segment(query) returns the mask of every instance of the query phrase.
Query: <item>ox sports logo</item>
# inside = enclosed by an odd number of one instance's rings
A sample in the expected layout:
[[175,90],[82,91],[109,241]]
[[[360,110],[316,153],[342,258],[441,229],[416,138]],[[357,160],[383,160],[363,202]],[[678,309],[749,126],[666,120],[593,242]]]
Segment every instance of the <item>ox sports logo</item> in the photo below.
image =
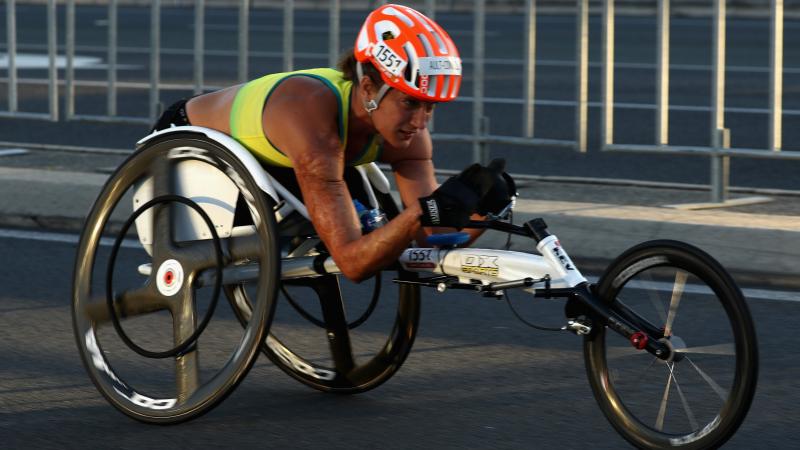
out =
[[498,258],[497,256],[477,255],[463,255],[461,259],[461,271],[464,273],[469,273],[481,275],[495,276],[495,277],[499,275],[499,267],[497,263]]

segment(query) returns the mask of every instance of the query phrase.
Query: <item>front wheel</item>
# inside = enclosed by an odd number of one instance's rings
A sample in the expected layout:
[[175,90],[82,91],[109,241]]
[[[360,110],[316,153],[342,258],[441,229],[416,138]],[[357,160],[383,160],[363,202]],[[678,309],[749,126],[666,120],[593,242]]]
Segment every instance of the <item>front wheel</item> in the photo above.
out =
[[596,294],[616,314],[623,317],[653,338],[660,339],[671,348],[671,357],[665,361],[633,346],[629,340],[597,324],[584,341],[585,362],[592,390],[604,414],[619,433],[632,444],[642,448],[717,448],[731,437],[745,418],[756,389],[758,366],[757,344],[753,322],[741,292],[727,272],[711,257],[695,247],[677,241],[651,241],[634,247],[624,253],[611,264],[596,286]]

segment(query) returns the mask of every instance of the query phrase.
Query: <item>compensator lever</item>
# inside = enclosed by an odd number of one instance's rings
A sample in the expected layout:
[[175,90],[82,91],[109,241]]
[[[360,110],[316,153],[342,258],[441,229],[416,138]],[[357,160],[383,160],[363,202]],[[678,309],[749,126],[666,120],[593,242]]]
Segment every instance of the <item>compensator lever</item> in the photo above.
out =
[[583,320],[570,320],[562,329],[573,332],[578,335],[588,335],[591,331],[591,326]]

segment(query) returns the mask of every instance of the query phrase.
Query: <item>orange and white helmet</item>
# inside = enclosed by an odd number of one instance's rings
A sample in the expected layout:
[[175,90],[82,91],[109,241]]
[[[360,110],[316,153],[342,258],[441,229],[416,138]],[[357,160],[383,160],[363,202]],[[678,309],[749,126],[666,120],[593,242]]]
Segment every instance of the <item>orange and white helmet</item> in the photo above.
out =
[[358,35],[354,51],[358,62],[357,69],[359,80],[363,77],[362,63],[368,61],[378,69],[385,84],[379,92],[373,104],[374,108],[389,88],[394,88],[422,101],[447,102],[456,98],[461,84],[461,61],[455,44],[446,32],[435,22],[414,9],[401,5],[387,4],[373,11],[366,19]]

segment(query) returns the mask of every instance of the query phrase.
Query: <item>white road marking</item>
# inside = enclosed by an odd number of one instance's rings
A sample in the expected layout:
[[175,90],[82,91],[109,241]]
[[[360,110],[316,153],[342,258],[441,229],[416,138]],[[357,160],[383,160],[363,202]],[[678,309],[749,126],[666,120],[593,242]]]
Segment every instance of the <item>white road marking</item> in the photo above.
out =
[[[28,240],[74,244],[78,244],[80,236],[72,234],[44,231],[25,230],[13,229],[4,229],[0,228],[0,238]],[[120,247],[139,249],[143,248],[138,241],[131,239],[124,239]],[[110,238],[101,238],[100,245],[109,247],[114,245],[114,240]]]
[[20,148],[13,148],[11,149],[4,149],[0,150],[0,156],[9,156],[25,154],[29,153],[29,150]]
[[[800,293],[793,291],[780,291],[750,288],[741,288],[742,292],[745,298],[749,300],[756,299],[778,301],[783,301],[800,302]],[[635,289],[646,289],[652,291],[671,293],[673,289],[673,283],[669,282],[647,281],[635,280],[626,285]],[[684,290],[686,293],[695,294],[712,295],[712,291],[706,285],[701,285],[687,284]],[[598,277],[586,277],[592,282],[596,282]]]

